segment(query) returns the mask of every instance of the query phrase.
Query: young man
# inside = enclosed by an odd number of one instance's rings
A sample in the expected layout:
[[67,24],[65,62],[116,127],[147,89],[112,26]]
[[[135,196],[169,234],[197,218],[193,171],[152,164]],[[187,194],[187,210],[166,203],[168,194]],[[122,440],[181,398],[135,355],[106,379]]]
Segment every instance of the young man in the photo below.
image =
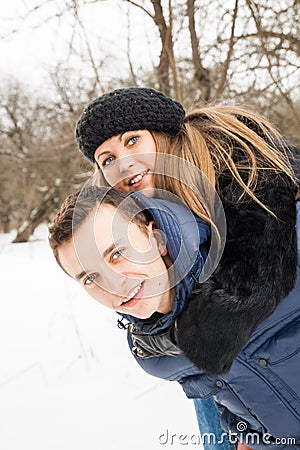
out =
[[[177,322],[181,321],[192,302],[202,300],[197,295],[197,281],[205,263],[209,233],[208,227],[185,207],[162,200],[145,197],[138,192],[127,197],[114,191],[93,186],[68,197],[50,228],[50,243],[57,261],[67,274],[80,282],[96,300],[119,313],[128,320],[128,344],[136,360],[144,370],[155,376],[179,382],[189,398],[207,398],[214,397],[222,412],[222,425],[233,440],[243,442],[255,449],[267,448],[271,444],[276,444],[276,448],[282,450],[288,444],[290,448],[300,449],[300,382],[298,374],[300,359],[300,304],[300,276],[294,290],[277,308],[274,313],[261,323],[232,365],[230,371],[217,377],[211,376],[195,366],[181,351],[177,342]],[[201,351],[194,342],[197,351]],[[186,333],[194,332],[188,329]]]
[[[167,202],[156,199],[146,199],[143,195],[144,202],[150,203],[163,219],[158,216],[156,224],[148,212],[142,214],[137,193],[129,197],[116,191],[94,187],[68,197],[50,229],[50,243],[57,261],[67,274],[81,283],[94,299],[117,312],[140,319],[147,319],[156,312],[165,315],[172,311],[175,295],[175,285],[183,281],[189,271],[194,270],[197,275],[203,266],[207,252],[204,245],[209,236],[209,228],[202,220],[195,217],[186,207],[172,204],[172,211],[167,212]],[[173,236],[167,236],[160,228],[165,219],[170,232]],[[168,251],[165,240],[169,238]],[[179,217],[184,220],[179,223]],[[188,239],[192,236],[193,240]]]

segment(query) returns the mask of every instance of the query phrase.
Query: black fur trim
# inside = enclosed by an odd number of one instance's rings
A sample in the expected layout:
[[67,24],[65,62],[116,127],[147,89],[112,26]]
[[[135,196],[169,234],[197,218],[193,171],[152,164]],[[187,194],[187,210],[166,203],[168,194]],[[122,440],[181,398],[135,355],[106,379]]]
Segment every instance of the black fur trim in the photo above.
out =
[[224,190],[223,204],[227,221],[227,237],[224,252],[217,268],[213,275],[199,287],[178,320],[178,346],[195,365],[212,375],[216,375],[227,372],[230,368],[234,359],[241,350],[258,324],[273,312],[276,307],[295,286],[297,263],[296,208],[295,197],[297,187],[283,176],[273,175],[268,185],[257,186],[257,192],[261,201],[265,204],[276,214],[276,218],[251,200],[247,202],[236,202],[236,195],[240,194],[238,186],[231,186]]

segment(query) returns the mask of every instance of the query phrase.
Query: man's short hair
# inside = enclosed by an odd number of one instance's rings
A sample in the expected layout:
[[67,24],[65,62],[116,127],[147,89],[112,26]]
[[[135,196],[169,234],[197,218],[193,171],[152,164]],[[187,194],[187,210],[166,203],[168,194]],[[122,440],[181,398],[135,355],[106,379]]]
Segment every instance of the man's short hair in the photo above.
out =
[[70,241],[75,233],[95,208],[100,205],[110,205],[116,208],[129,222],[131,221],[146,231],[146,227],[152,219],[151,215],[146,211],[141,212],[140,206],[136,203],[132,197],[117,191],[111,188],[94,186],[90,186],[69,195],[62,204],[52,223],[49,227],[49,243],[58,264],[63,268],[60,262],[58,254],[58,249],[61,245]]

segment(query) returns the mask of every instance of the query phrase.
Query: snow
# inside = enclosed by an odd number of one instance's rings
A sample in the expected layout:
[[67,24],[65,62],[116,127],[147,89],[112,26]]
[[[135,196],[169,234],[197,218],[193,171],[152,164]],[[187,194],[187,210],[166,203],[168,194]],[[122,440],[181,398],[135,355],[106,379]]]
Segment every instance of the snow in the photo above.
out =
[[2,274],[0,312],[0,356],[1,360],[0,383],[0,448],[7,450],[97,450],[141,450],[201,448],[194,437],[199,434],[192,401],[187,399],[178,384],[154,378],[143,372],[131,355],[127,347],[126,332],[116,327],[116,315],[90,298],[79,285],[65,275],[56,263],[47,242],[47,230],[45,226],[40,226],[30,242],[23,244],[10,244],[14,234],[0,235],[0,270]]

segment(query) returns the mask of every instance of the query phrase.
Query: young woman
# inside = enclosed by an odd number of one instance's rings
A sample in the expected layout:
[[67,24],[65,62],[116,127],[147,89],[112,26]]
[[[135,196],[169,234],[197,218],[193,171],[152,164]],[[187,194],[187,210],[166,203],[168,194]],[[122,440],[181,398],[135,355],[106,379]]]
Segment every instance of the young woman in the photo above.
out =
[[[190,302],[178,321],[178,345],[188,358],[200,368],[211,374],[217,375],[228,371],[232,363],[260,322],[270,315],[281,301],[294,288],[297,266],[297,244],[295,228],[299,167],[299,158],[296,149],[285,140],[266,120],[255,114],[238,107],[224,106],[208,106],[185,115],[182,105],[154,90],[145,88],[129,88],[114,91],[100,97],[87,106],[77,124],[76,135],[80,151],[100,168],[101,184],[105,183],[125,192],[142,190],[147,195],[153,195],[155,188],[173,193],[184,201],[192,211],[211,225],[212,229],[218,229],[218,221],[213,213],[215,198],[212,186],[221,199],[226,216],[227,234],[224,251],[219,264],[210,278],[197,287],[197,301]],[[182,160],[188,165],[182,168]],[[199,172],[204,174],[205,183]]]
[[[140,192],[127,196],[111,189],[93,186],[68,196],[50,227],[50,243],[57,261],[64,271],[75,280],[98,302],[122,315],[128,322],[128,341],[132,354],[143,369],[152,375],[180,383],[188,397],[205,399],[214,396],[222,412],[222,423],[232,442],[240,441],[258,450],[274,445],[280,450],[285,448],[300,449],[299,405],[300,383],[298,372],[300,357],[299,347],[300,327],[300,270],[298,274],[297,284],[289,296],[283,300],[273,313],[259,325],[226,374],[213,377],[194,365],[177,346],[178,330],[176,324],[191,302],[198,301],[197,292],[193,291],[195,280],[201,273],[207,253],[207,240],[209,236],[209,227],[186,207],[159,199],[145,197]],[[223,446],[225,434],[217,435],[212,429],[208,435],[202,435],[203,440],[209,441],[211,448]],[[300,238],[300,207],[299,203],[297,227]]]

